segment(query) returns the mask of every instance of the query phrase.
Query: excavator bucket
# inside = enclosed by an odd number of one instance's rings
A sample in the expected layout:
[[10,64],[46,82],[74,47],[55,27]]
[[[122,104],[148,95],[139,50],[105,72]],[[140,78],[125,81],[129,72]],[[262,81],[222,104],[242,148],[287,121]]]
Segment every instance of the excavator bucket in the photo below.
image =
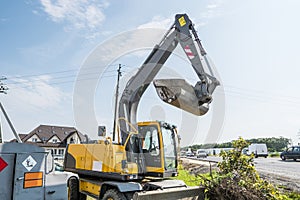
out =
[[158,96],[165,102],[176,107],[181,109],[198,116],[201,116],[207,113],[209,109],[208,104],[205,104],[199,105],[199,101],[195,93],[194,88],[193,86],[189,84],[183,79],[158,79],[153,81],[153,83],[156,89]]

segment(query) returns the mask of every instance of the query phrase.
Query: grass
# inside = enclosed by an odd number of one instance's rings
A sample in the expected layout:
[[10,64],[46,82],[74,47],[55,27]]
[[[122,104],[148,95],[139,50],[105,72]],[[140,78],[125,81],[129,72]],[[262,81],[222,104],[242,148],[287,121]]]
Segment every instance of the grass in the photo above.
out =
[[188,171],[181,169],[179,169],[178,172],[179,175],[176,177],[174,177],[174,179],[179,180],[185,181],[186,185],[191,186],[199,186],[201,184],[201,180],[200,178],[190,174]]

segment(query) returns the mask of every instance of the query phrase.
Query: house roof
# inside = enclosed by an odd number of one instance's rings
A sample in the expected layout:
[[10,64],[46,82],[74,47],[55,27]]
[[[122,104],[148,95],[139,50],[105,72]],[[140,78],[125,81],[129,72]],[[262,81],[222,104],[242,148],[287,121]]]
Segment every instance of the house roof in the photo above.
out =
[[60,147],[64,147],[65,149],[66,145],[67,144],[59,143],[50,143],[36,142],[27,141],[26,143],[29,144],[38,145],[36,146],[45,147],[57,147],[55,148]]
[[[19,138],[23,141],[23,138],[27,136],[29,134],[18,134]],[[9,141],[11,142],[17,142],[17,139],[13,139],[11,140]]]
[[22,138],[20,139],[24,142],[26,141],[34,135],[36,135],[40,140],[45,142],[46,144],[53,136],[57,136],[61,142],[65,141],[69,136],[75,133],[77,133],[81,140],[82,141],[86,140],[85,139],[85,136],[78,131],[73,127],[58,126],[48,125],[40,125],[28,134]]

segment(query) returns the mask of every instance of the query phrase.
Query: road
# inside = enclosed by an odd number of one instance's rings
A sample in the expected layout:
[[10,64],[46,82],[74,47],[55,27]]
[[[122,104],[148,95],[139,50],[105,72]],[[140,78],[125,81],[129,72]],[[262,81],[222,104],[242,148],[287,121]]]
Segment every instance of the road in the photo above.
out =
[[[261,177],[279,185],[283,185],[294,190],[296,190],[300,192],[300,160],[295,161],[291,160],[283,161],[279,158],[255,158],[254,161],[255,166]],[[198,160],[196,162],[200,164],[201,163],[203,164],[202,160],[212,161],[217,162],[221,161],[221,157],[212,157],[210,156],[204,159],[190,158]]]
[[255,166],[257,170],[261,176],[262,177],[267,179],[278,184],[286,186],[295,190],[300,191],[300,160],[295,161],[291,160],[283,161],[279,158],[258,158],[254,159]]

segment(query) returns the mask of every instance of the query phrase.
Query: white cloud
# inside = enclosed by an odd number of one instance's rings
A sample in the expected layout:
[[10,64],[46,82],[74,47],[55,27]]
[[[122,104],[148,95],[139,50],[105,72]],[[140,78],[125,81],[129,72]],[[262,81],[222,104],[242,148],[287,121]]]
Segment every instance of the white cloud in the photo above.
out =
[[207,5],[207,8],[210,9],[214,9],[218,7],[220,5],[216,4],[211,4]]
[[217,0],[210,2],[206,7],[206,11],[202,13],[201,17],[204,18],[212,18],[216,17],[220,15],[220,13],[218,9],[223,3],[223,0]]
[[138,25],[138,29],[147,28],[158,28],[165,29],[169,28],[172,24],[172,20],[171,19],[173,18],[164,18],[160,16],[154,16],[151,21],[146,23],[139,26]]
[[44,12],[46,12],[54,22],[62,23],[60,22],[66,22],[70,25],[67,29],[73,28],[81,30],[87,29],[91,31],[97,29],[102,24],[105,19],[105,16],[103,12],[103,9],[109,6],[108,2],[104,1],[100,2],[101,1],[75,0],[40,0],[43,7]]
[[41,109],[47,109],[57,107],[59,106],[61,102],[65,100],[67,96],[60,88],[53,86],[50,81],[51,81],[52,77],[43,75],[45,76],[39,76],[34,78],[26,79],[15,78],[10,80],[14,81],[15,84],[10,88],[8,98],[6,103],[11,104],[15,107],[17,107],[21,104],[23,105],[19,107],[26,106],[28,106],[32,108],[40,110]]
[[[66,126],[73,126],[73,117],[71,107],[72,100],[71,95],[65,92],[59,87],[57,85],[53,85],[54,79],[50,76],[37,76],[30,78],[12,78],[8,77],[7,82],[9,89],[6,95],[0,95],[0,100],[9,116],[9,117],[18,133],[28,133],[40,124],[56,124]],[[13,135],[4,118],[2,122],[3,134],[4,132],[3,139],[6,141],[13,139]],[[3,115],[0,111],[0,119]]]

